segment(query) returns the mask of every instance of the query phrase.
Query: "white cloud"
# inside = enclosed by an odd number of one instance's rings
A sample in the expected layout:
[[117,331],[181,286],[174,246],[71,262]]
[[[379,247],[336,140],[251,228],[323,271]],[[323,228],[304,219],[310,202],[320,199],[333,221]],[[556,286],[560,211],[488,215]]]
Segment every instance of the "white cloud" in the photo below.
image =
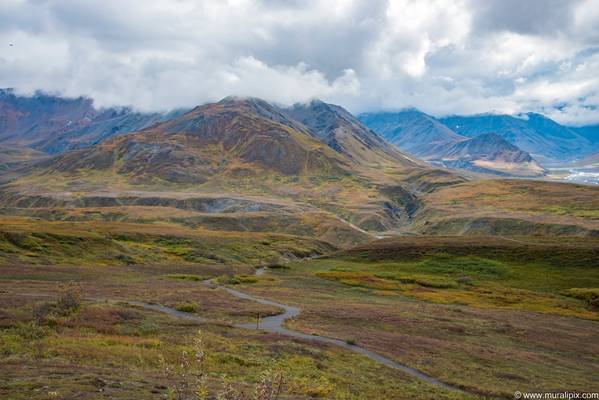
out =
[[0,87],[13,87],[26,93],[41,89],[71,96],[89,95],[101,105],[132,104],[145,111],[195,105],[230,95],[256,96],[280,103],[291,103],[317,97],[346,106],[354,112],[414,106],[432,114],[541,111],[570,124],[599,122],[599,0],[529,0],[524,2],[513,0],[333,0],[278,1],[272,0],[102,0],[81,2],[76,0],[3,0],[0,5]]

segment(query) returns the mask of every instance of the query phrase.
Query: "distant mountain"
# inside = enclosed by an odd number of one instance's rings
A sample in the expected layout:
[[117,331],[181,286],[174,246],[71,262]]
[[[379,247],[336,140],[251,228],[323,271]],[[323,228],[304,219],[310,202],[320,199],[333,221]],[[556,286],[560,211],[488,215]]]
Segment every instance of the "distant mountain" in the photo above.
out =
[[11,89],[0,90],[0,143],[6,145],[26,145],[50,139],[55,136],[72,129],[76,129],[88,125],[98,113],[93,106],[92,100],[85,98],[68,99],[41,94],[28,97],[15,95]]
[[588,125],[590,126],[574,127],[570,128],[588,140],[595,145],[599,145],[599,125]]
[[536,113],[530,113],[517,116],[484,114],[473,116],[453,116],[439,119],[440,121],[458,134],[470,137],[475,137],[482,134],[493,132],[499,135],[509,142],[528,152],[541,162],[554,163],[564,162],[588,153],[593,150],[592,143],[573,129],[561,125],[550,119]]
[[599,152],[595,152],[587,156],[572,163],[572,166],[580,168],[587,167],[599,168]]
[[307,127],[310,132],[333,149],[355,161],[369,164],[389,161],[413,167],[421,164],[419,161],[410,157],[387,143],[383,138],[378,135],[342,107],[317,100],[304,104],[296,104],[289,108],[281,110],[291,118],[300,122]]
[[537,163],[528,153],[521,150],[498,135],[493,133],[484,134],[468,140],[461,141],[446,147],[441,161],[444,166],[454,168],[468,169],[473,171],[518,176],[538,176],[546,174],[546,170]]
[[166,120],[183,112],[179,111],[168,113],[141,113],[128,108],[95,109],[92,99],[82,97],[71,99],[58,97],[40,93],[30,97],[16,95],[11,89],[0,90],[0,144],[5,146],[18,147],[26,146],[50,154],[54,154],[69,150],[86,147],[97,143],[109,137],[142,129],[154,123]]
[[451,168],[464,169],[480,172],[504,175],[531,176],[538,176],[544,174],[545,170],[527,153],[514,146],[496,134],[489,133],[473,139],[456,133],[433,117],[414,109],[410,109],[397,112],[373,113],[359,115],[360,120],[401,149],[424,159],[433,164]]
[[56,154],[68,150],[72,150],[84,148],[99,143],[104,140],[111,137],[140,130],[153,124],[165,121],[183,113],[185,110],[177,110],[166,113],[144,113],[136,112],[129,108],[111,108],[100,111],[97,116],[86,125],[74,129],[70,129],[56,135],[51,138],[35,142],[30,146],[48,154]]
[[427,159],[435,159],[443,157],[446,147],[468,139],[457,134],[431,116],[414,109],[402,110],[404,111],[394,112],[368,113],[359,115],[359,119],[370,128],[399,148],[414,155]]

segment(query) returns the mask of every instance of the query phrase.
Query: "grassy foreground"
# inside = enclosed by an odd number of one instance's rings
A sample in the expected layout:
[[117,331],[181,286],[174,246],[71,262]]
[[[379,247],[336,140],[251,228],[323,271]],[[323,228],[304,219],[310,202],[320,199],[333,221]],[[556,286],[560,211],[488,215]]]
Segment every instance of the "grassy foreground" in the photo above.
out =
[[[276,308],[233,298],[221,290],[208,288],[200,284],[199,279],[234,271],[223,271],[220,267],[196,266],[113,267],[3,266],[0,284],[0,352],[3,358],[0,373],[5,378],[0,385],[0,397],[8,399],[100,399],[111,398],[162,399],[174,381],[163,374],[161,357],[175,365],[182,351],[193,352],[193,339],[198,329],[202,329],[206,352],[205,367],[208,385],[213,393],[221,388],[225,379],[238,390],[250,394],[265,369],[280,371],[284,379],[283,399],[329,398],[336,399],[391,398],[420,399],[438,398],[442,399],[475,398],[445,391],[424,383],[400,372],[380,365],[362,356],[332,347],[304,342],[270,334],[233,328],[229,323],[255,320],[255,316],[279,312]],[[200,323],[176,319],[124,303],[128,299],[152,301],[208,317],[215,322]],[[66,310],[60,306],[67,282],[76,282],[84,298],[80,306]],[[49,305],[56,311],[39,320],[40,310]]]
[[[161,358],[175,365],[182,351],[192,352],[197,329],[203,330],[207,384],[213,394],[223,387],[223,380],[249,395],[265,370],[278,370],[284,377],[283,399],[457,399],[512,396],[514,391],[599,391],[595,377],[599,374],[599,316],[596,299],[599,286],[598,239],[515,237],[510,238],[418,237],[383,240],[312,260],[272,263],[264,275],[252,277],[264,245],[245,241],[240,261],[196,263],[177,254],[154,264],[106,262],[105,251],[78,250],[60,263],[35,265],[5,261],[0,268],[0,353],[2,357],[0,399],[103,399],[108,398],[161,399],[176,382],[164,374]],[[279,314],[279,308],[236,298],[221,289],[210,289],[200,282],[212,276],[243,291],[302,308],[302,313],[286,326],[304,332],[339,338],[385,355],[462,389],[468,393],[449,392],[382,365],[360,355],[339,348],[233,327],[234,323],[255,321],[257,315]],[[130,300],[153,302],[210,319],[206,322],[183,320],[131,305]],[[63,300],[66,289],[75,286],[83,297],[75,308]],[[134,237],[155,241],[155,227],[137,225]],[[173,236],[191,239],[211,250],[220,247],[201,236],[186,235]],[[100,229],[95,224],[91,236],[114,240],[107,225]],[[285,235],[276,246],[303,246],[310,242],[297,242]],[[85,267],[71,263],[86,251]],[[72,232],[73,227],[61,221],[56,225]],[[45,224],[41,224],[35,234],[42,234]]]
[[383,240],[331,256],[299,263],[290,263],[287,268],[274,270],[265,278],[244,288],[257,294],[291,302],[304,310],[301,316],[289,324],[296,329],[341,338],[394,358],[449,383],[489,396],[511,397],[514,391],[598,391],[596,377],[599,372],[599,311],[596,298],[599,286],[599,260],[597,239],[559,239],[526,237],[514,238],[415,237]]

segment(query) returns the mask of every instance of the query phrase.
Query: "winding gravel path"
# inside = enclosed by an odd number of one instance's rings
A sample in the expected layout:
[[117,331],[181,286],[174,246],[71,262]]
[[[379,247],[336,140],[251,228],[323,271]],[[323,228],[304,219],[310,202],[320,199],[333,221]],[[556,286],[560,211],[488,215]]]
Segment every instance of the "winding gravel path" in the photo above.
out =
[[[214,284],[210,279],[202,282],[208,287],[224,289],[234,297],[254,301],[266,305],[282,308],[285,312],[272,316],[261,318],[258,329],[255,323],[234,324],[239,328],[265,331],[286,336],[313,342],[325,343],[347,349],[363,355],[383,365],[400,370],[412,376],[428,383],[447,390],[465,392],[460,388],[447,384],[418,370],[405,365],[362,347],[334,338],[308,334],[286,328],[283,325],[287,320],[298,316],[302,312],[299,308],[256,297],[240,291],[224,286]],[[161,305],[129,300],[129,304],[151,310],[164,313],[177,318],[202,322],[207,322],[209,319],[198,316]],[[261,275],[265,269],[258,269],[255,275]]]

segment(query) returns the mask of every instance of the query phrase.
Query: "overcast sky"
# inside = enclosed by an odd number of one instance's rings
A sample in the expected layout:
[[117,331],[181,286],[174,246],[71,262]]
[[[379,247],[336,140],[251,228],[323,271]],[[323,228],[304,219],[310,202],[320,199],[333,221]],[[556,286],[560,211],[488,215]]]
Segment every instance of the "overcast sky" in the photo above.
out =
[[84,0],[0,0],[0,87],[12,87],[25,94],[39,89],[69,96],[88,95],[99,105],[133,105],[142,110],[157,110],[198,105],[230,95],[254,96],[285,104],[319,98],[342,105],[354,112],[398,109],[413,106],[437,116],[449,114],[541,112],[561,122],[573,124],[599,123],[599,0],[362,0]]

